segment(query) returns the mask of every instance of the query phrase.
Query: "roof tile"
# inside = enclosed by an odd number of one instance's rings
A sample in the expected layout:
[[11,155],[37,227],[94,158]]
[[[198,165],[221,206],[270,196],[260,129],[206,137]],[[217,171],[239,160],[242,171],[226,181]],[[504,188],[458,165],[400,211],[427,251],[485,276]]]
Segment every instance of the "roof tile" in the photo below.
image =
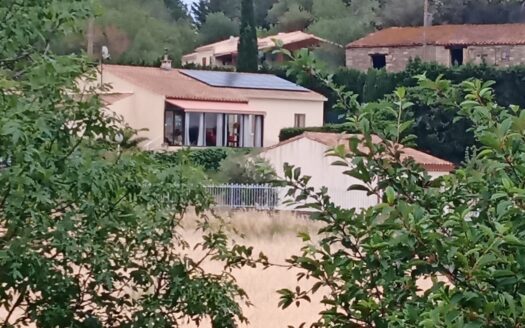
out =
[[[402,159],[411,158],[429,171],[438,172],[451,172],[454,168],[454,164],[445,160],[436,157],[415,149],[408,147],[403,147],[403,152]],[[355,136],[360,137],[363,136],[352,134],[322,133],[323,132],[306,132],[301,135],[297,136],[270,147],[266,150],[277,148],[283,145],[305,138],[315,141],[330,147],[335,147],[341,145],[347,145],[350,138]],[[375,135],[371,138],[374,143],[381,143],[381,138]]]
[[167,98],[203,101],[234,102],[239,102],[246,103],[252,98],[291,99],[295,100],[326,101],[325,97],[315,92],[309,90],[304,92],[296,91],[271,90],[213,87],[185,75],[176,69],[168,71],[153,67],[126,66],[120,65],[104,65],[104,71],[156,93],[164,95]]
[[362,38],[347,45],[347,48],[397,47],[423,45],[425,41],[425,31],[427,45],[449,46],[488,45],[525,45],[525,24],[501,24],[495,25],[487,24],[485,25],[441,25],[426,27],[394,27],[372,33]]

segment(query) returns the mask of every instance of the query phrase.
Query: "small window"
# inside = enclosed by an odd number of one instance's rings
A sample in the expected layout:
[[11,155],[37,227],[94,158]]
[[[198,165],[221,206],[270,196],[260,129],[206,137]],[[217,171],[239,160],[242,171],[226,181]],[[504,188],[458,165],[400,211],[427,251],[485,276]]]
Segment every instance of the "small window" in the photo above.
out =
[[450,54],[451,62],[452,66],[458,66],[463,65],[464,61],[464,59],[463,48],[451,48],[450,50]]
[[294,125],[295,128],[303,128],[306,126],[305,123],[306,115],[304,114],[295,114]]
[[207,59],[208,58],[204,57],[202,59],[202,66],[207,66]]
[[386,67],[386,55],[384,54],[373,54],[375,55],[371,55],[372,63],[374,69],[382,69]]
[[501,55],[501,60],[504,61],[510,61],[510,49],[508,48],[504,48],[503,50],[502,48]]

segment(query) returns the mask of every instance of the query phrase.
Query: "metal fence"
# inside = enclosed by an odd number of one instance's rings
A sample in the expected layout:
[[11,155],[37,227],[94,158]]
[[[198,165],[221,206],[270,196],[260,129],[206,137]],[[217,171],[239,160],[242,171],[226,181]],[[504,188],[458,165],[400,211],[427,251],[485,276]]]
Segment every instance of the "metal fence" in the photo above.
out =
[[210,194],[214,197],[217,207],[238,209],[276,210],[282,202],[284,197],[285,189],[268,185],[249,185],[229,184],[225,185],[208,186],[207,189]]
[[[294,210],[296,206],[285,204],[287,199],[286,194],[288,189],[285,187],[276,187],[269,185],[254,185],[229,184],[225,185],[217,185],[207,186],[207,191],[214,197],[217,208],[242,209],[269,210]],[[357,191],[335,190],[329,190],[329,194],[334,204],[343,208],[366,208],[377,204],[378,199],[372,196],[367,196],[365,192]]]

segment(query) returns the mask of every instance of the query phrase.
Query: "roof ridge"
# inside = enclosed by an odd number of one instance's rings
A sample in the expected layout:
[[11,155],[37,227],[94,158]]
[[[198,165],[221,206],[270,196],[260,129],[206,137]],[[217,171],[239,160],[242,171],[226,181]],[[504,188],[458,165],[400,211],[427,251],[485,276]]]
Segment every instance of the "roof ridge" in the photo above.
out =
[[525,38],[519,38],[524,34],[519,32],[525,30],[525,23],[507,23],[503,24],[448,24],[428,26],[406,27],[391,27],[384,29],[375,31],[359,39],[347,44],[347,48],[395,47],[398,46],[411,46],[423,44],[423,32],[427,30],[427,44],[432,45],[450,45],[454,44],[463,45],[525,45]]

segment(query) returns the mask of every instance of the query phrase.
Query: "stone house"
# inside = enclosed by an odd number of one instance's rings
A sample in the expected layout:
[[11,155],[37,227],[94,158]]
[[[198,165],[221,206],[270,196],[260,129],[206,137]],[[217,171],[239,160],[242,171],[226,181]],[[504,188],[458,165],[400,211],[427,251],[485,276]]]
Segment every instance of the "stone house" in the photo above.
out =
[[364,70],[371,68],[384,68],[388,71],[396,72],[404,69],[411,59],[419,58],[424,61],[435,62],[447,66],[460,65],[468,63],[479,64],[483,63],[503,67],[525,64],[525,24],[508,24],[490,25],[446,25],[423,27],[393,27],[378,31],[346,45],[346,67]]

